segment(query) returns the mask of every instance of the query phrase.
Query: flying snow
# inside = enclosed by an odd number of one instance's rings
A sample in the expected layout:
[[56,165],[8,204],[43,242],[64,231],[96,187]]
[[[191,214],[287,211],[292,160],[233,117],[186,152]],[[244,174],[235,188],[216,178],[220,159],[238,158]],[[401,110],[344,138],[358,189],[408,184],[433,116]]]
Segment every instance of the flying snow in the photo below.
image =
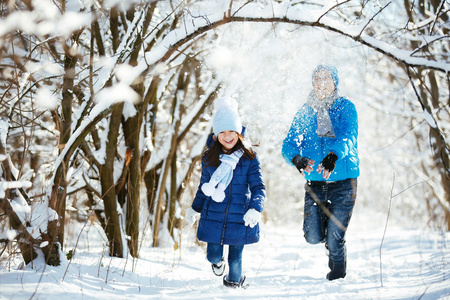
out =
[[48,89],[44,87],[41,87],[37,92],[35,96],[35,105],[43,109],[55,109],[57,108],[59,103],[57,97]]

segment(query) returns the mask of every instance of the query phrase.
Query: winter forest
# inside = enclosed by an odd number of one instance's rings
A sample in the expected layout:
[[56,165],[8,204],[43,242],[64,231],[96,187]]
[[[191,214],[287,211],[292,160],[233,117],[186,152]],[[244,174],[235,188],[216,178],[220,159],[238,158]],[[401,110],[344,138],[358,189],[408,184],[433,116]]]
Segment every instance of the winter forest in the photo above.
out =
[[[218,0],[6,0],[0,3],[0,299],[57,299],[66,294],[67,299],[135,298],[220,299],[264,298],[357,299],[436,299],[450,297],[450,74],[450,2],[446,0]],[[340,73],[339,93],[354,101],[358,111],[360,168],[357,202],[348,234],[349,276],[340,282],[327,283],[321,271],[323,250],[305,243],[301,229],[305,180],[296,169],[287,165],[281,155],[281,145],[294,115],[311,90],[311,72],[320,63],[334,64]],[[240,115],[261,162],[267,194],[261,225],[262,242],[245,250],[244,267],[252,284],[246,291],[228,291],[211,275],[203,244],[195,239],[195,231],[182,220],[197,190],[201,171],[201,157],[210,130],[215,98],[232,95],[238,101]],[[277,253],[280,260],[270,259]]]

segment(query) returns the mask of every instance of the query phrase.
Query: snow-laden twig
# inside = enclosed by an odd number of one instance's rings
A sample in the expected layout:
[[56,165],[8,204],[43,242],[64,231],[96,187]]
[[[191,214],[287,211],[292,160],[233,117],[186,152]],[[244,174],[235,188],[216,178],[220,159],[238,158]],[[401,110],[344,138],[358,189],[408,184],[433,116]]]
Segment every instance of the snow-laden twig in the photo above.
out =
[[422,67],[448,73],[450,70],[450,63],[444,62],[439,62],[420,57],[411,57],[411,51],[399,49],[390,43],[379,40],[366,34],[361,35],[361,30],[359,27],[342,25],[328,18],[321,16],[318,18],[309,18],[302,15],[296,15],[294,11],[291,16],[286,14],[272,11],[270,17],[259,11],[260,7],[254,7],[254,12],[252,4],[249,4],[244,11],[243,6],[229,16],[217,14],[208,16],[208,22],[203,22],[199,21],[193,24],[189,28],[185,27],[176,29],[172,31],[155,47],[151,53],[146,53],[144,58],[145,64],[141,62],[135,69],[142,71],[139,76],[143,78],[153,70],[158,64],[167,62],[174,53],[182,46],[200,37],[205,33],[222,25],[237,22],[244,22],[279,23],[283,23],[322,28],[327,30],[347,37],[382,54],[387,56],[395,61],[414,67]]

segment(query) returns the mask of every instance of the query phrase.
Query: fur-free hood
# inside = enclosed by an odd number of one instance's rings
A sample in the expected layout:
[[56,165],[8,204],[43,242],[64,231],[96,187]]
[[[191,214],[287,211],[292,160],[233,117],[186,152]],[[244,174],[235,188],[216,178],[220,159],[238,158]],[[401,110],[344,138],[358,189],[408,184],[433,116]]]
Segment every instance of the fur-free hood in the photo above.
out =
[[335,88],[337,89],[339,82],[338,72],[336,68],[334,66],[325,64],[323,64],[318,66],[314,69],[314,70],[312,74],[312,82],[314,79],[314,77],[317,72],[321,70],[325,70],[331,74],[334,84]]

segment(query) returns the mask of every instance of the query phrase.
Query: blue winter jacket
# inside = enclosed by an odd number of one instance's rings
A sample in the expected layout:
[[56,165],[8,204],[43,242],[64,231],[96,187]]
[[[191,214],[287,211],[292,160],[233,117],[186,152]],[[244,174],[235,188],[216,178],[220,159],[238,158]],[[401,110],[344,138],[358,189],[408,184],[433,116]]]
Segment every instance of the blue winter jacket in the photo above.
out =
[[352,102],[344,97],[337,99],[329,110],[330,118],[335,132],[336,138],[324,137],[319,137],[316,132],[317,128],[317,115],[311,107],[305,104],[297,111],[287,136],[283,141],[282,152],[283,157],[289,165],[293,165],[292,160],[295,155],[298,155],[309,158],[315,161],[313,171],[309,174],[305,172],[305,179],[313,181],[326,181],[317,171],[317,167],[325,156],[331,151],[336,154],[338,158],[335,169],[327,181],[336,181],[351,178],[357,178],[359,175],[359,164],[357,138],[358,134],[358,124],[356,108]]
[[243,218],[245,213],[252,208],[262,213],[265,197],[265,185],[262,177],[260,165],[258,158],[251,160],[242,156],[233,172],[233,177],[231,182],[225,191],[225,198],[223,202],[219,203],[215,202],[211,197],[207,196],[202,192],[201,187],[203,184],[209,181],[216,168],[212,166],[206,167],[207,164],[203,159],[202,164],[202,173],[198,190],[192,205],[193,210],[201,213],[197,234],[198,239],[205,242],[225,245],[244,245],[258,242],[260,235],[259,224],[252,228],[245,226]]

